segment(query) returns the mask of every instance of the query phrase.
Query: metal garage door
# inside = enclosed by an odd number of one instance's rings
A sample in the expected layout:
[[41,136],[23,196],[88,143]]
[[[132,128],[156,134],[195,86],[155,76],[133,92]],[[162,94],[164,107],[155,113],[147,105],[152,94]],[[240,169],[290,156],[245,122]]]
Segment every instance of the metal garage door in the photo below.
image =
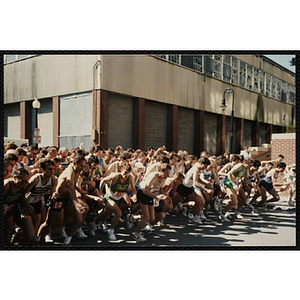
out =
[[218,115],[213,113],[205,112],[204,117],[204,149],[202,150],[206,150],[208,154],[212,155],[216,155],[217,153],[217,149],[218,131],[217,133],[218,127]]
[[178,110],[178,150],[185,150],[189,152],[187,153],[193,154],[194,150],[194,145],[195,123],[195,113],[193,109],[189,109],[181,107],[179,107]]
[[[152,146],[156,148],[160,147],[167,144],[167,105],[152,101],[146,101],[145,106],[145,148]],[[171,148],[167,150],[172,150]]]
[[114,148],[120,144],[123,148],[125,150],[133,145],[133,99],[128,97],[123,96],[109,93],[108,100],[108,147]]
[[92,124],[92,109],[93,99],[92,92],[88,92],[86,93],[74,94],[60,97],[60,126],[59,147],[66,147],[70,149],[83,143],[85,150],[89,150],[92,144],[91,138]]
[[244,120],[244,147],[251,147],[252,145],[252,124],[253,122],[248,120]]

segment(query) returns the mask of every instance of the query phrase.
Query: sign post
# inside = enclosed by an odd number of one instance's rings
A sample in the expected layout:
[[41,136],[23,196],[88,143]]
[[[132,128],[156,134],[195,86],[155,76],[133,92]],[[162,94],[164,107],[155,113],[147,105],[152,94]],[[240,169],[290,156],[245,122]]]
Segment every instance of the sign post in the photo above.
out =
[[34,128],[33,143],[36,144],[41,143],[40,129],[38,128]]

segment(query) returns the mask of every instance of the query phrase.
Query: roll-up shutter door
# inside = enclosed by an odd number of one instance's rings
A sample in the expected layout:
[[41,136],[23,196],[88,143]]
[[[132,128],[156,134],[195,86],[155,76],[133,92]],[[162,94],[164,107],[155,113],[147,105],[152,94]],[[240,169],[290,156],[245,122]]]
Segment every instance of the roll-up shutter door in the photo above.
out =
[[[152,146],[155,148],[157,148],[167,144],[167,105],[152,101],[146,101],[145,106],[145,148]],[[171,148],[167,150],[172,150]]]
[[216,114],[205,112],[204,117],[204,149],[210,155],[216,155],[217,151],[217,141],[218,137],[217,133],[218,125],[218,119]]
[[194,145],[195,123],[195,114],[194,110],[181,107],[179,107],[178,110],[178,150],[184,150],[188,151],[189,154],[193,154],[194,149]]

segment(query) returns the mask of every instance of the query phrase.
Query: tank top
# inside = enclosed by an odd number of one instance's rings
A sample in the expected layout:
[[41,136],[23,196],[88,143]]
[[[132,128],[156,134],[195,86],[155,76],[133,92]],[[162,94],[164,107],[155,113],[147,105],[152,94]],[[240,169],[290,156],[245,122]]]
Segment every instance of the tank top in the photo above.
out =
[[[271,184],[272,184],[272,176],[268,175],[270,173],[268,172],[263,180],[268,183]],[[275,179],[277,179],[279,175],[280,174],[275,173],[277,172],[275,170],[274,175]]]
[[185,176],[185,177],[182,184],[186,187],[187,187],[191,188],[193,185],[193,174],[192,174],[195,167],[194,165],[193,167],[189,169],[189,170]]
[[160,193],[160,189],[163,185],[164,184],[166,179],[163,179],[160,183],[159,178],[158,174],[159,174],[158,172],[157,175],[155,177],[152,187],[150,188],[150,192],[151,192],[156,195],[159,195]]
[[38,177],[39,179],[38,184],[35,186],[30,190],[30,194],[27,196],[26,197],[29,203],[34,203],[38,202],[42,200],[43,195],[45,195],[51,187],[52,185],[52,177],[51,177],[44,186],[42,183],[42,177],[40,174]]
[[112,185],[111,183],[107,190],[107,193],[109,197],[115,200],[120,200],[124,195],[128,189],[129,185],[129,176],[127,179],[124,183],[122,183],[120,178],[121,176],[119,173],[117,181],[115,184]]
[[62,162],[60,162],[60,166],[61,165],[63,170],[64,170],[68,167],[69,163],[68,159],[67,158]]
[[10,183],[10,187],[8,192],[4,200],[5,204],[9,206],[10,208],[14,206],[17,202],[19,197],[22,195],[23,191],[24,188],[23,188],[19,191],[18,192],[14,192],[12,188],[12,184],[10,179],[8,179],[9,183]]

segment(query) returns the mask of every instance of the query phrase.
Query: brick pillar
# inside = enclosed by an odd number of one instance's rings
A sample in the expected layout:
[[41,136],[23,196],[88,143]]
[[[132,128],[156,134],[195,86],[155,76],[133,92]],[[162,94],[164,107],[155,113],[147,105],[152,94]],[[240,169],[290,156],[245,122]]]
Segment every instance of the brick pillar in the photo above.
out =
[[218,124],[217,141],[217,155],[220,155],[224,153],[225,152],[226,136],[226,115],[219,115],[218,118]]
[[133,101],[133,148],[136,149],[140,149],[144,150],[145,148],[145,99],[141,98],[134,98]]
[[60,125],[59,120],[60,116],[59,115],[59,96],[56,96],[52,98],[52,102],[53,118],[53,146],[55,146],[59,147],[59,131]]
[[178,106],[176,105],[168,105],[168,110],[167,115],[168,113],[167,119],[168,117],[167,126],[167,150],[169,151],[173,151],[177,152],[178,140]]
[[273,124],[268,124],[267,128],[266,129],[266,143],[270,144],[271,143],[272,133],[273,128]]
[[196,157],[199,157],[201,152],[204,150],[204,122],[205,112],[201,110],[197,110],[196,112],[195,110],[195,132],[194,137],[195,135],[194,142],[194,154],[198,156]]
[[32,102],[30,101],[23,101],[21,102],[20,103],[20,128],[21,126],[20,133],[20,138],[23,139],[29,139],[29,144],[32,144],[33,138],[31,135],[31,120]]
[[255,147],[259,146],[259,121],[253,121],[252,126],[252,146]]
[[244,119],[240,118],[238,118],[237,120],[236,118],[237,136],[237,149],[236,149],[238,153],[244,148]]
[[[102,90],[100,90],[100,98],[98,104],[99,102],[99,108],[97,104],[97,114],[99,114],[100,119],[98,124],[100,125],[99,127],[100,139],[99,137],[100,142],[100,146],[107,150],[108,146],[108,91]],[[97,119],[98,121],[98,117],[97,115]]]

